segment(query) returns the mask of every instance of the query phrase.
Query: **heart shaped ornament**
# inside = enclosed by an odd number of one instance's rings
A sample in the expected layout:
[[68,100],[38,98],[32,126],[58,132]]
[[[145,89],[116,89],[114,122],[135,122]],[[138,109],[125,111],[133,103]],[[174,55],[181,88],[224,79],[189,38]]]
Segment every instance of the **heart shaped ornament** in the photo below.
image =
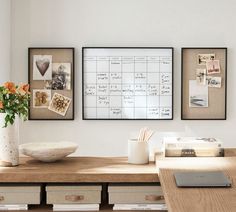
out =
[[50,60],[47,58],[43,58],[45,59],[39,59],[36,61],[36,65],[41,75],[44,76],[48,69],[50,64]]

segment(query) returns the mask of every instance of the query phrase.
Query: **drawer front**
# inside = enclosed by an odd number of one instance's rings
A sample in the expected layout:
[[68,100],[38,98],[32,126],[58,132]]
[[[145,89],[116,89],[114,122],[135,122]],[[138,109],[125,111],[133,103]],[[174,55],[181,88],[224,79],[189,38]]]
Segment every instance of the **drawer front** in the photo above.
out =
[[48,191],[47,194],[47,204],[88,204],[97,203],[95,204],[101,203],[101,191],[60,191],[62,192],[56,191]]
[[109,195],[109,204],[148,204],[161,203],[165,203],[163,194],[153,193],[116,193],[112,193],[110,194]]
[[0,192],[0,204],[40,204],[41,198],[41,196],[39,192],[35,193],[14,192],[10,193],[12,192],[5,193],[7,192]]
[[145,204],[164,203],[164,196],[162,190],[160,186],[118,186],[112,187],[112,185],[109,189],[109,204]]

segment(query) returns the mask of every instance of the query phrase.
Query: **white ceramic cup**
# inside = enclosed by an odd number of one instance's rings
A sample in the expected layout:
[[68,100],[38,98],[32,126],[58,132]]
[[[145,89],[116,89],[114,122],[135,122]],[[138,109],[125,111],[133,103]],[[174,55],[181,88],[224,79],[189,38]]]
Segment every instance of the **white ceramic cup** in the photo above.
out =
[[146,142],[140,142],[136,139],[131,139],[129,140],[128,141],[128,163],[133,164],[145,164],[149,163],[149,152],[148,143]]

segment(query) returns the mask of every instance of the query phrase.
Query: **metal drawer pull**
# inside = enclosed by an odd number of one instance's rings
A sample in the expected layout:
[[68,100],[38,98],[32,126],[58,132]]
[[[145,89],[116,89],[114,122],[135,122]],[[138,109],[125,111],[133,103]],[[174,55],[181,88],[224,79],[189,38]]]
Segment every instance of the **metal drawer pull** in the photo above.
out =
[[157,196],[159,195],[146,195],[145,198],[145,200],[152,201],[164,200],[164,196],[162,195]]
[[66,195],[65,198],[65,200],[73,202],[75,202],[79,201],[84,200],[84,196],[82,195]]
[[4,196],[0,196],[0,201],[4,201]]

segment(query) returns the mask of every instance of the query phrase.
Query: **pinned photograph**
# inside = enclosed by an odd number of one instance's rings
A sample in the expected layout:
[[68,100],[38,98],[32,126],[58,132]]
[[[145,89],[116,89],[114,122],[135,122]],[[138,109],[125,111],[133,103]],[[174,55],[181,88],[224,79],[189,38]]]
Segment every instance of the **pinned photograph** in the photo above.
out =
[[206,85],[206,69],[196,69],[196,80],[199,85]]
[[34,89],[33,92],[33,108],[48,108],[49,104],[51,100],[51,90],[41,89]]
[[193,107],[197,108],[204,107],[208,107],[208,87],[207,85],[203,86],[198,84],[196,80],[189,80],[189,107]]
[[52,78],[52,55],[34,55],[33,58],[33,80],[51,80]]
[[63,116],[65,116],[67,111],[69,107],[71,102],[71,98],[69,98],[60,94],[56,93],[55,92],[50,103],[48,109],[54,112]]
[[211,60],[215,60],[215,54],[198,54],[198,65],[206,65],[206,62]]
[[53,63],[52,66],[52,79],[51,86],[52,90],[70,90],[71,88],[71,63]]
[[219,88],[221,88],[221,84],[222,78],[220,77],[215,77],[209,76],[207,77],[208,87]]
[[208,61],[206,62],[207,74],[211,75],[209,74],[216,74],[220,73],[220,64],[219,60],[210,60],[212,61]]

